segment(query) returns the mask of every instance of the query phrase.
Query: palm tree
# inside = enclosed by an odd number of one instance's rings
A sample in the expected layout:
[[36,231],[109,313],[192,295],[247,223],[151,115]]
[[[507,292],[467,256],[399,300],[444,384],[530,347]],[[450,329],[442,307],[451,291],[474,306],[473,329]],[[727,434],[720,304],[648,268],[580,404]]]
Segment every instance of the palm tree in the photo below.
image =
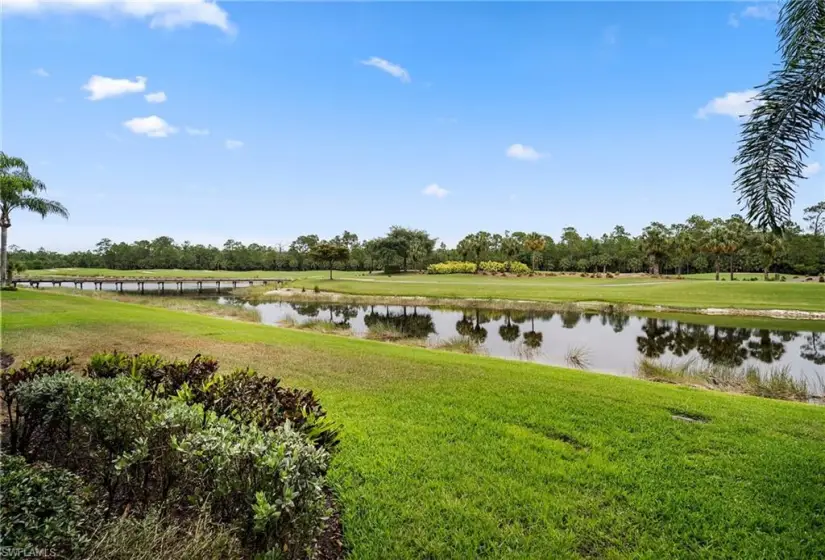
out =
[[778,25],[778,33],[783,66],[773,72],[755,100],[757,106],[743,125],[739,150],[733,162],[739,167],[735,180],[735,189],[747,210],[747,218],[761,229],[771,228],[778,235],[789,218],[795,194],[795,182],[803,177],[804,163],[812,147],[812,143],[819,138],[818,129],[825,125],[825,16],[825,0],[788,0],[782,5]]
[[660,265],[662,261],[667,255],[670,242],[670,232],[667,227],[658,222],[654,222],[643,230],[642,239],[642,247],[649,259],[653,274],[658,276],[660,273]]
[[729,264],[730,280],[734,281],[734,263],[736,255],[742,249],[746,242],[748,235],[748,225],[740,216],[736,215],[727,220],[725,224],[728,242],[727,247],[727,253],[729,257]]
[[532,253],[531,259],[532,269],[536,270],[538,266],[538,261],[541,251],[543,251],[546,245],[546,241],[544,237],[535,232],[528,235],[524,243],[525,248]]
[[31,175],[27,165],[23,159],[6,155],[0,150],[0,285],[5,286],[10,282],[7,248],[8,229],[11,227],[10,214],[15,209],[27,210],[38,214],[43,218],[52,214],[68,218],[68,212],[64,206],[58,202],[43,198],[38,195],[47,189],[42,182]]
[[719,221],[708,230],[704,240],[703,247],[705,251],[714,255],[715,277],[716,282],[720,280],[720,268],[721,256],[725,254],[729,254],[731,250],[730,240],[728,231],[724,224]]
[[762,264],[764,271],[764,280],[769,280],[770,269],[776,261],[777,257],[781,252],[784,246],[782,238],[774,234],[774,232],[764,232],[758,234],[756,239],[761,257]]

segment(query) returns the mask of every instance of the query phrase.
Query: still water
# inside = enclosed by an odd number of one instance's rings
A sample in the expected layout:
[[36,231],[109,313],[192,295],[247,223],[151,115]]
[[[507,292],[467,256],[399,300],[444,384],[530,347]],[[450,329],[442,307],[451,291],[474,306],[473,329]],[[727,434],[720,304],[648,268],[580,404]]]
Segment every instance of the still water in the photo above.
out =
[[636,316],[620,312],[544,311],[498,311],[486,309],[458,309],[400,306],[323,304],[315,303],[273,302],[251,304],[220,297],[220,302],[254,306],[259,312],[263,323],[276,325],[289,317],[300,322],[314,319],[327,320],[349,328],[355,335],[364,336],[371,330],[388,326],[402,332],[411,339],[420,339],[431,345],[456,337],[467,337],[480,345],[484,353],[493,356],[525,360],[554,365],[566,365],[572,350],[579,349],[586,369],[633,376],[638,360],[643,357],[678,363],[692,359],[728,367],[757,366],[763,369],[787,366],[795,377],[807,380],[810,387],[818,387],[825,378],[825,333],[752,328],[711,326],[658,318]]

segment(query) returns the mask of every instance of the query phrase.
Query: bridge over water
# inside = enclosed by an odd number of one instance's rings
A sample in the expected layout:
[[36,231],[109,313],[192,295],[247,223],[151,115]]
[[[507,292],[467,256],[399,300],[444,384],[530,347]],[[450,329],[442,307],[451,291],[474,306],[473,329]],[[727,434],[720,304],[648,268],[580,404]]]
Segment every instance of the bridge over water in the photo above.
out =
[[222,287],[231,288],[252,286],[256,284],[261,285],[286,283],[292,279],[284,278],[260,278],[170,277],[158,278],[136,277],[80,277],[58,276],[52,277],[39,276],[35,277],[20,277],[14,278],[10,281],[15,287],[19,284],[26,284],[37,289],[43,284],[59,287],[67,285],[82,289],[87,285],[92,285],[94,290],[110,289],[116,291],[136,291],[144,294],[148,283],[150,288],[154,286],[159,293],[165,293],[168,285],[170,290],[174,289],[181,293],[186,289],[197,289],[198,293],[213,286],[219,293]]

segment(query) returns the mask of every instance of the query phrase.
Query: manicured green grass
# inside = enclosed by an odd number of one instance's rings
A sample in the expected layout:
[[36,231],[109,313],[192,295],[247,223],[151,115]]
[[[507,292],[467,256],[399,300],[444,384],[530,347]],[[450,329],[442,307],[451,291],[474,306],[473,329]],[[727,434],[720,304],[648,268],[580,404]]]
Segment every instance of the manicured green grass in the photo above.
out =
[[659,305],[680,308],[726,308],[825,311],[825,284],[789,282],[709,282],[670,280],[632,277],[612,279],[594,279],[569,276],[561,277],[502,277],[471,275],[411,275],[360,277],[355,278],[298,280],[294,285],[309,288],[317,285],[321,290],[360,295],[415,296],[451,298],[507,299],[516,300],[594,302],[622,303],[653,306]]
[[[764,272],[735,272],[733,277],[740,281],[748,281],[755,277],[759,282],[764,281]],[[706,273],[688,274],[683,276],[684,279],[699,280],[715,280],[715,272]],[[780,277],[785,276],[789,282],[792,279],[799,278],[804,279],[810,277],[807,275],[780,274]],[[723,277],[726,281],[730,281],[730,272],[720,271],[720,282]],[[812,275],[813,280],[818,282],[818,275]],[[774,273],[771,272],[770,277],[773,283]]]
[[[237,322],[138,305],[39,291],[2,292],[3,347],[21,356],[72,353],[82,358],[97,350],[153,351],[183,359],[201,351],[220,357],[226,366],[249,364],[290,384],[315,389],[333,417],[343,425],[342,445],[330,475],[341,499],[345,539],[353,558],[560,558],[579,557],[708,558],[819,558],[825,553],[825,407],[725,394],[536,365]],[[704,419],[707,423],[674,419],[674,415]]]
[[123,271],[107,269],[54,269],[26,272],[27,275],[52,276],[119,276],[156,278],[173,277],[235,277],[240,278],[279,277],[296,279],[294,285],[310,290],[317,286],[322,290],[355,295],[400,296],[423,296],[427,297],[526,300],[552,302],[601,302],[684,308],[711,308],[774,309],[813,311],[825,311],[825,284],[793,282],[738,282],[692,281],[630,276],[614,278],[582,278],[574,275],[560,276],[507,277],[476,275],[444,275],[404,274],[389,276],[350,271],[335,271],[335,280],[329,281],[326,271],[246,271],[137,270]]

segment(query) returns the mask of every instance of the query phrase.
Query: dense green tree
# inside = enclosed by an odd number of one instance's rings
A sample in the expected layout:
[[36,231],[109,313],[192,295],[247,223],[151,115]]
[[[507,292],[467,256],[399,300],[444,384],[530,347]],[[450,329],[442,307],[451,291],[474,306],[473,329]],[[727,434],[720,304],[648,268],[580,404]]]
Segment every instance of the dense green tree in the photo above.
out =
[[345,261],[349,258],[350,250],[345,245],[328,241],[322,241],[313,245],[309,254],[312,259],[321,264],[328,264],[330,281],[333,279],[333,266],[335,262]]

